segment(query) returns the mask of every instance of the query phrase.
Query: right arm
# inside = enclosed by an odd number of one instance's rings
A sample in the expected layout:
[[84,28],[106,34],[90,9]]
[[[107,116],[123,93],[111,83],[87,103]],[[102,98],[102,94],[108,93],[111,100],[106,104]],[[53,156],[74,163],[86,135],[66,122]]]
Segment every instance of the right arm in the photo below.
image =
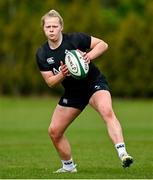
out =
[[40,71],[43,78],[49,87],[52,87],[57,85],[63,81],[68,74],[68,70],[66,65],[61,61],[61,69],[59,73],[55,75],[54,75],[52,71]]

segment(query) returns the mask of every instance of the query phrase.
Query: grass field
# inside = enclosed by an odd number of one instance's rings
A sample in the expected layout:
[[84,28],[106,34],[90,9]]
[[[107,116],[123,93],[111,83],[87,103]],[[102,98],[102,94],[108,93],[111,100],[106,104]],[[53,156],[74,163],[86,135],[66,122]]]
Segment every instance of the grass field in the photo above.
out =
[[117,154],[108,136],[104,123],[102,123],[97,113],[88,106],[83,113],[72,124],[66,133],[72,146],[72,150],[74,159],[78,165],[78,173],[74,174],[53,174],[52,172],[61,166],[60,161],[47,133],[48,126],[50,122],[50,116],[58,99],[50,97],[44,98],[39,97],[27,98],[7,98],[1,97],[0,100],[0,178],[15,179],[15,178],[24,179],[85,179],[148,179],[153,178],[153,100],[148,101],[144,100],[119,100],[115,99],[113,105],[116,113],[121,122],[124,132],[126,144],[129,152],[135,159],[135,163],[128,169],[123,169],[118,159]]

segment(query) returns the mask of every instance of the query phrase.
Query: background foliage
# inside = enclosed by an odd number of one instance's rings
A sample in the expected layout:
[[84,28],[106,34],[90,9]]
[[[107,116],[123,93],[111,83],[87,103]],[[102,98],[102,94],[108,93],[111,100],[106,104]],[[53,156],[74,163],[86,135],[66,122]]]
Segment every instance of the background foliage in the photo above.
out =
[[97,65],[106,76],[111,86],[113,95],[115,96],[128,97],[153,97],[153,82],[152,78],[153,62],[153,53],[152,49],[153,45],[153,1],[149,0],[123,0],[125,1],[117,0],[70,0],[24,0],[20,1],[16,0],[0,0],[0,10],[1,14],[0,19],[0,32],[1,36],[0,57],[0,94],[11,94],[15,95],[36,94],[40,94],[61,91],[61,87],[59,87],[52,89],[47,88],[41,77],[35,61],[35,53],[37,49],[45,40],[40,24],[40,19],[45,13],[51,9],[55,9],[59,11],[63,17],[65,22],[64,32],[82,31],[97,37],[101,38],[109,44],[109,50],[101,57],[95,61]]

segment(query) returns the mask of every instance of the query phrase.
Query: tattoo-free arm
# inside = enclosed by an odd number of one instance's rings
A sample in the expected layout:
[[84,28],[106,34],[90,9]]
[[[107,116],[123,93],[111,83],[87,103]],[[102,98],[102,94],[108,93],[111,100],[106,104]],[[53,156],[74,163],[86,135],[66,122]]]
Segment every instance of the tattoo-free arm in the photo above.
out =
[[107,49],[108,48],[108,44],[102,40],[98,38],[96,38],[92,36],[91,39],[91,47],[90,45],[91,50],[87,53],[86,53],[84,57],[88,62],[88,60],[92,60],[98,57],[104,53]]
[[54,75],[52,71],[41,71],[41,74],[43,78],[49,87],[52,87],[57,85],[62,82],[67,75],[68,74],[68,70],[66,65],[61,61],[61,66],[60,70],[61,69],[59,73],[55,75]]

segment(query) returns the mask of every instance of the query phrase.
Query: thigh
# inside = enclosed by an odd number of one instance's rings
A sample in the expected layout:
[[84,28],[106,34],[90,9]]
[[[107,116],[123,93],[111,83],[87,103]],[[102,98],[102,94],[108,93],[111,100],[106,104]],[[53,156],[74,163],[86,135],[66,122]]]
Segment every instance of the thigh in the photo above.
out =
[[112,101],[111,96],[109,91],[105,90],[98,90],[100,91],[96,91],[91,97],[89,101],[89,104],[95,109],[99,112],[101,113],[101,111],[107,110],[109,110],[107,109],[112,110]]
[[74,108],[70,107],[66,107],[58,105],[57,105],[52,116],[50,127],[54,128],[55,129],[60,133],[64,133],[65,130],[71,123],[81,112],[81,110]]

